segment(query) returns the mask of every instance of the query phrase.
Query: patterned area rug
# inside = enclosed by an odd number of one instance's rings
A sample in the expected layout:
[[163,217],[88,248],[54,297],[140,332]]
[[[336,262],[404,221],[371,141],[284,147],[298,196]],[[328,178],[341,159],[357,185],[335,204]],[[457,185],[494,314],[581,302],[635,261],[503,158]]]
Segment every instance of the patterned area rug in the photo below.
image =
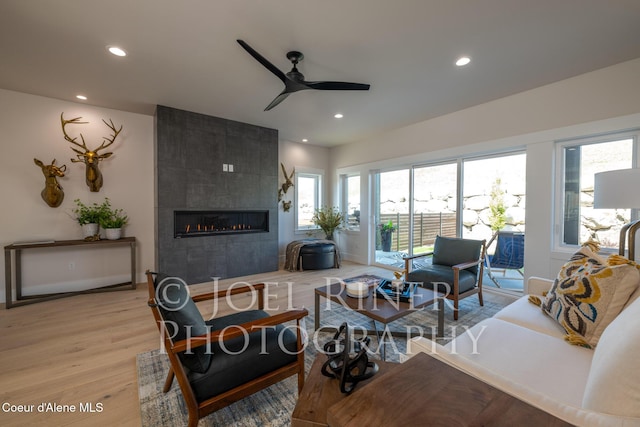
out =
[[[281,427],[290,426],[290,418],[297,399],[297,377],[293,376],[216,412],[200,420],[198,427],[212,426]],[[137,361],[141,418],[143,427],[172,427],[186,425],[188,418],[188,412],[179,387],[176,380],[168,393],[163,393],[162,389],[169,367],[169,362],[166,354],[160,354],[159,349],[150,352],[137,355]],[[313,353],[305,352],[305,367],[310,367],[314,359]]]
[[[290,418],[297,400],[297,377],[292,377],[218,411],[200,420],[199,427],[218,426],[277,427],[290,425]],[[187,410],[176,380],[168,393],[162,393],[162,387],[169,368],[168,357],[157,350],[149,352],[140,354],[136,358],[137,366],[142,426],[169,427],[186,424],[188,418]],[[347,309],[337,304],[321,299],[321,332],[313,332],[314,308],[308,308],[309,314],[305,322],[311,340],[305,351],[305,366],[308,371],[319,349],[334,336],[328,327],[339,327],[345,320],[353,329],[372,330],[372,321],[363,315]],[[492,300],[491,295],[485,292],[484,307],[479,306],[477,298],[471,297],[460,301],[459,321],[453,322],[451,306],[445,301],[445,337],[437,339],[440,344],[444,344],[470,327],[500,310],[505,304]],[[437,313],[433,307],[427,307],[388,324],[389,331],[404,332],[409,328],[414,331],[421,326],[428,334],[431,327],[437,324]],[[406,349],[406,339],[386,336],[391,340],[386,346],[386,360],[398,362],[400,352],[404,353]],[[344,281],[362,281],[368,283],[377,283],[381,278],[371,275],[362,275]],[[380,350],[376,337],[371,337],[372,358],[380,358]]]

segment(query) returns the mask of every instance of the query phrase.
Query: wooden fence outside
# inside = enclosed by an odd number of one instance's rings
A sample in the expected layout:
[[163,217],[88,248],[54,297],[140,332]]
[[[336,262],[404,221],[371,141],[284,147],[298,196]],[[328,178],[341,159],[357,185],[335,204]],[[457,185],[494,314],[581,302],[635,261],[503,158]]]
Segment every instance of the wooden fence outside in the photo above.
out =
[[[456,213],[416,213],[414,216],[414,225],[413,248],[432,245],[437,235],[449,237],[456,237]],[[393,234],[392,247],[392,251],[408,251],[409,245],[409,234],[410,216],[408,213],[404,214],[397,213],[395,214],[380,214],[380,223],[385,224],[391,221],[397,228]]]

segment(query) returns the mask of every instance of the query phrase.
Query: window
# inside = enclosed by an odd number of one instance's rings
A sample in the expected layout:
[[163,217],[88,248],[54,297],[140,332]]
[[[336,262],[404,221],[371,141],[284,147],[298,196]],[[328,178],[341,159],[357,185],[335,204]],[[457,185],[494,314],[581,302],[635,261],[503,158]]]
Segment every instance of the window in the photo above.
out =
[[[460,158],[414,166],[405,169],[384,171],[372,171],[374,233],[371,240],[372,250],[375,241],[375,262],[400,269],[404,267],[403,257],[432,251],[437,236],[490,240],[496,229],[505,229],[524,231],[525,223],[526,181],[526,152],[501,152],[489,156]],[[504,289],[522,291],[522,279],[504,276],[499,285]],[[413,261],[415,267],[419,267],[426,258],[419,258]],[[390,223],[391,232],[383,232],[384,226]]]
[[322,175],[317,173],[296,173],[295,188],[295,192],[296,206],[295,210],[296,220],[296,230],[303,230],[316,229],[317,227],[313,224],[312,219],[314,213],[316,209],[320,208],[321,204],[321,193]]
[[419,166],[413,168],[413,224],[412,255],[423,253],[433,250],[433,244],[437,235],[448,237],[457,237],[457,210],[458,166],[457,162],[448,163]]
[[633,168],[635,164],[634,153],[636,152],[637,132],[574,140],[558,143],[559,158],[562,169],[558,192],[562,198],[558,201],[557,218],[562,227],[559,237],[559,245],[581,245],[592,238],[600,242],[602,248],[616,248],[619,243],[619,233],[622,226],[631,220],[631,209],[593,209],[593,190],[595,173],[613,170]]
[[470,159],[465,159],[463,163],[463,204],[462,221],[464,226],[462,236],[466,238],[489,239],[496,232],[503,229],[514,231],[525,231],[526,187],[526,153],[508,153],[494,156]]
[[342,203],[344,216],[347,220],[347,228],[350,230],[359,230],[360,226],[360,175],[342,175],[341,180],[343,188],[343,199]]
[[[393,265],[401,261],[403,254],[407,254],[408,249],[410,192],[410,169],[402,169],[376,173],[374,179],[374,193],[375,201],[374,205],[375,231],[375,262],[387,265]],[[387,228],[388,232],[383,232],[383,227]]]

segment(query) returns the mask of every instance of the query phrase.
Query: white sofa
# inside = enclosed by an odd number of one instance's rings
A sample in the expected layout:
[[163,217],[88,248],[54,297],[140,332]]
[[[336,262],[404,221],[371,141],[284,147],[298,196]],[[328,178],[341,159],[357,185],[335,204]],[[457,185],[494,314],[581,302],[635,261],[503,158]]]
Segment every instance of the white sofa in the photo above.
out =
[[[479,323],[444,346],[425,338],[417,337],[408,342],[407,357],[420,352],[425,352],[457,368],[570,423],[581,426],[640,426],[640,288],[635,290],[622,312],[606,327],[595,350],[569,344],[564,341],[565,330],[524,296],[503,309],[494,316]],[[540,295],[551,287],[552,281],[531,277],[528,282],[528,293]]]

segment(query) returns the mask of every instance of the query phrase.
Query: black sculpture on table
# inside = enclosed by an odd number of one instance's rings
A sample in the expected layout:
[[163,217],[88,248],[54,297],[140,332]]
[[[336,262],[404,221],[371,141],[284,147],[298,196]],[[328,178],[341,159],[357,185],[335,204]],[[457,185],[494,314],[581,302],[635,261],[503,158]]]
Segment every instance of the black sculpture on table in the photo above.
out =
[[[365,380],[373,376],[378,370],[377,364],[368,360],[367,350],[371,339],[367,337],[351,341],[349,326],[345,321],[340,327],[336,333],[332,341],[325,344],[324,351],[327,355],[329,359],[322,365],[322,374],[326,376],[338,379],[340,382],[340,389],[342,393],[349,394],[355,387],[359,381]],[[341,334],[345,337],[340,338]]]

